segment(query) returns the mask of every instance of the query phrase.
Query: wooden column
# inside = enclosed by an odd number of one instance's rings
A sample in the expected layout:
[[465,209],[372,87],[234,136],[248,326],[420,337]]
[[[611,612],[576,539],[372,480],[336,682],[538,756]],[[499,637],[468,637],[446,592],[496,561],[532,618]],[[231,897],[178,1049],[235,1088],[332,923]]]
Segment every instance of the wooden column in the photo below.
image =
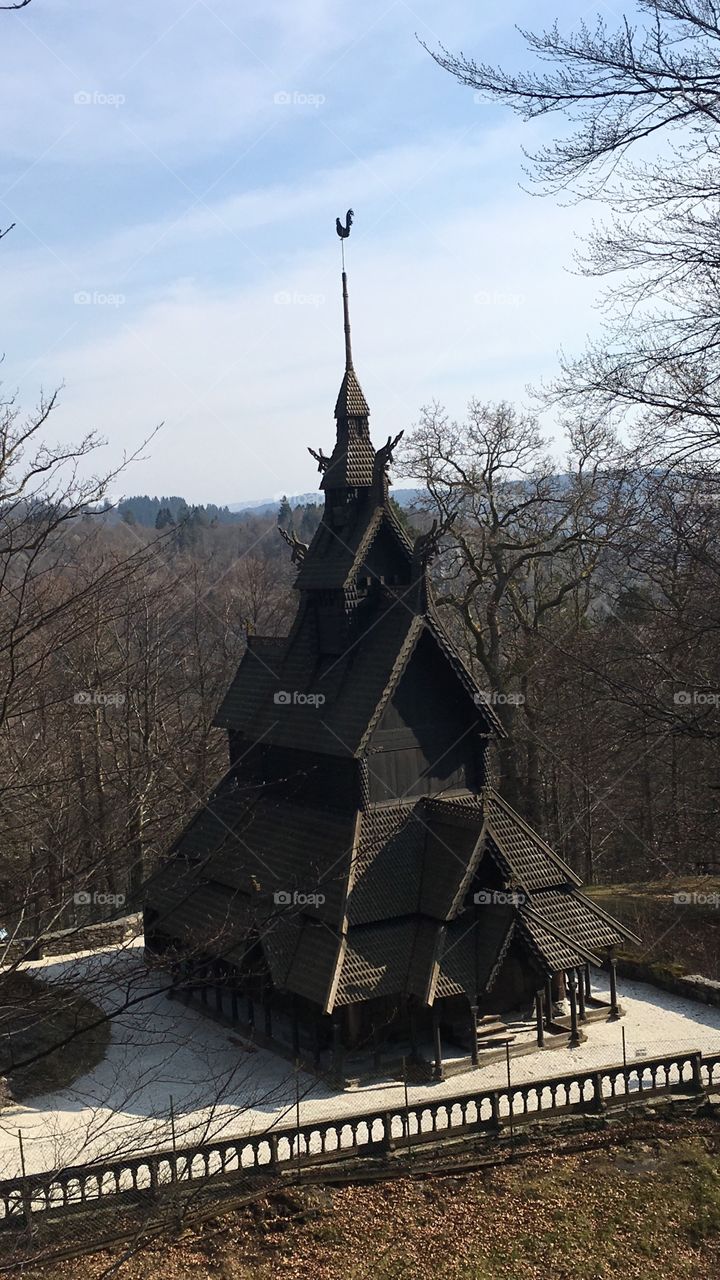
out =
[[544,997],[541,989],[536,993],[535,1002],[537,1036],[537,1042],[539,1047],[544,1047]]
[[610,954],[608,963],[609,967],[610,993],[610,1011],[609,1020],[618,1020],[620,1016],[617,995],[617,986],[616,959]]
[[576,976],[574,970],[569,970],[567,974],[567,988],[570,1002],[571,1020],[571,1031],[569,1043],[569,1047],[576,1047],[580,1042],[578,1023],[577,994],[576,987]]
[[478,1036],[477,1032],[478,1014],[478,1005],[470,1005],[470,1023],[471,1045],[471,1060],[473,1065],[478,1065]]
[[333,1038],[333,1072],[337,1086],[343,1089],[345,1084],[344,1071],[344,1051],[341,1014],[337,1013],[333,1018],[332,1028]]
[[547,977],[545,987],[545,1002],[546,1027],[549,1032],[552,1026],[553,1014],[552,983],[552,977]]
[[373,1021],[372,1030],[373,1060],[373,1070],[379,1073],[381,1062],[381,1051],[379,1030],[377,1024]]
[[412,997],[409,998],[408,1009],[409,1032],[411,1051],[411,1061],[415,1063],[419,1062],[419,1051],[417,1033],[417,1028],[416,1011],[414,1001]]
[[437,1004],[433,1004],[432,1009],[432,1024],[434,1051],[434,1056],[433,1077],[437,1080],[442,1080],[444,1076],[442,1062],[442,1047],[439,1014]]
[[577,985],[579,1016],[579,1021],[583,1024],[586,1020],[585,986],[584,977],[584,972],[582,968],[576,969],[577,979]]
[[589,1000],[591,996],[591,987],[590,964],[586,963],[584,970],[584,978],[585,994],[586,1000]]

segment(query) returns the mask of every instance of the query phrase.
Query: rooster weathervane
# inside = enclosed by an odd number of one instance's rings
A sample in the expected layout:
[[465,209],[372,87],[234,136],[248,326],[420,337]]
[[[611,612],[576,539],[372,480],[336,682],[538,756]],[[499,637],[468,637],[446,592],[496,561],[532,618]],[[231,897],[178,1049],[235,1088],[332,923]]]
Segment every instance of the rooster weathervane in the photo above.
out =
[[344,249],[344,242],[349,236],[355,212],[351,209],[347,209],[345,224],[342,223],[339,217],[336,218],[336,231],[341,241],[342,259],[342,269],[345,270]]

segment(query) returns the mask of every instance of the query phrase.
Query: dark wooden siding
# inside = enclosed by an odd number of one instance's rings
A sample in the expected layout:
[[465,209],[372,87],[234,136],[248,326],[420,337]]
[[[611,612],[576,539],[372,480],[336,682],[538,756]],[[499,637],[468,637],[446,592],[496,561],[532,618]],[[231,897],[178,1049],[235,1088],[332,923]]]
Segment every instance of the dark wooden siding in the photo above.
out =
[[238,762],[236,773],[239,782],[246,785],[263,784],[271,788],[280,796],[295,801],[304,801],[313,806],[340,808],[356,808],[359,796],[358,763],[353,757],[339,758],[320,753],[278,747],[264,743],[252,744],[234,734],[231,746],[231,760]]
[[477,790],[483,785],[485,740],[481,734],[479,717],[457,677],[430,640],[422,639],[372,739],[369,762],[371,800],[375,802],[457,789]]

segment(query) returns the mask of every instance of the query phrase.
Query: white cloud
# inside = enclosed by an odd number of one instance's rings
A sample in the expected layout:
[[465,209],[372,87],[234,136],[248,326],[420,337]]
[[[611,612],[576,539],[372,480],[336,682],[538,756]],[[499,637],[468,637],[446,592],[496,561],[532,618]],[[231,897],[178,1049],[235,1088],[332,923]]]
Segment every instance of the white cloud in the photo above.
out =
[[[181,492],[196,500],[233,501],[252,495],[313,488],[316,479],[305,446],[330,445],[333,432],[332,409],[342,370],[342,336],[338,269],[332,252],[298,258],[284,274],[280,291],[276,276],[268,274],[248,285],[212,290],[199,281],[185,280],[129,318],[119,312],[108,335],[54,353],[48,365],[68,383],[56,426],[78,433],[97,425],[112,441],[114,453],[133,444],[160,418],[167,423],[147,462],[137,465],[127,483],[131,489]],[[552,368],[561,342],[572,345],[592,322],[590,285],[562,272],[571,217],[544,205],[528,226],[525,201],[520,196],[514,205],[462,213],[428,228],[412,223],[403,235],[368,240],[352,247],[351,302],[356,365],[371,406],[375,440],[412,423],[421,404],[437,396],[460,415],[469,396],[523,398],[525,382]]]

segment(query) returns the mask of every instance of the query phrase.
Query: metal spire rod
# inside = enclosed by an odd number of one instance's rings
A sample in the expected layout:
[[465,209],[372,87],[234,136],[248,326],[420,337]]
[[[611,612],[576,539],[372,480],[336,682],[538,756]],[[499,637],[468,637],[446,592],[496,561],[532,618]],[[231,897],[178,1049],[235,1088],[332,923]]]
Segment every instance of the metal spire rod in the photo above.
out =
[[346,371],[353,368],[351,344],[351,335],[349,313],[349,304],[347,286],[347,275],[343,268],[342,275],[343,305],[345,346],[346,366]]
[[345,268],[344,243],[349,236],[354,216],[353,209],[347,209],[345,225],[341,222],[340,217],[336,218],[336,230],[341,242],[341,252],[342,274],[344,322],[346,361],[346,371],[352,368],[352,358],[350,332],[349,309],[347,287],[347,280]]

